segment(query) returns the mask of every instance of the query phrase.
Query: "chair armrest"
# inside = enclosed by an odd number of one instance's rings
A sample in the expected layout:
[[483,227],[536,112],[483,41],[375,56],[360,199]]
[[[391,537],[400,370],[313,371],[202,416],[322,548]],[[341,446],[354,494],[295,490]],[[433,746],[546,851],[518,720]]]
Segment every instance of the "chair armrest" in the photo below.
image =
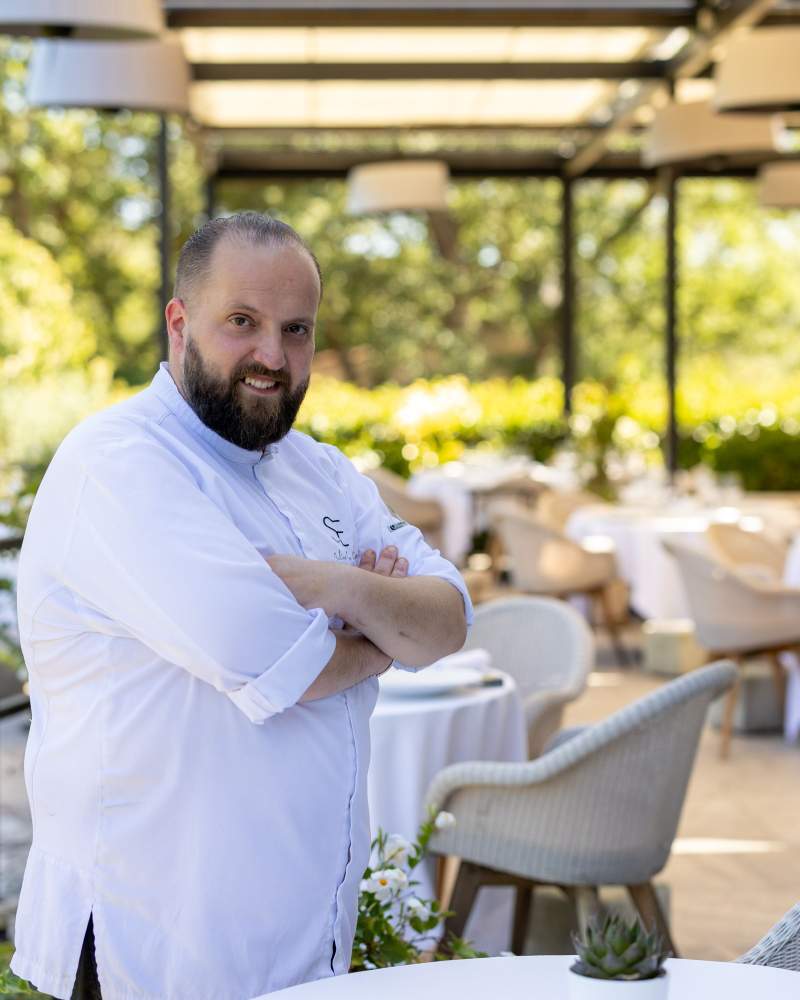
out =
[[567,727],[555,733],[545,746],[544,753],[548,753],[572,739],[584,731],[587,727],[585,724],[580,726]]

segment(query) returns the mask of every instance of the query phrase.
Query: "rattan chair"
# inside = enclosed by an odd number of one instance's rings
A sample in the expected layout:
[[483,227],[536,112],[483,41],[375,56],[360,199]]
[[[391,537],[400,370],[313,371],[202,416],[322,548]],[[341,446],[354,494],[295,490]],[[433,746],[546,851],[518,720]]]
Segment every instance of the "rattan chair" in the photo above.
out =
[[[741,963],[763,965],[800,972],[800,904],[795,904],[754,947],[736,960]],[[797,994],[800,995],[800,986]]]
[[506,556],[511,582],[516,589],[532,594],[563,598],[575,595],[585,595],[601,607],[603,624],[608,631],[618,662],[628,664],[631,658],[624,646],[617,625],[617,614],[612,602],[611,588],[618,579],[615,556],[609,539],[606,549],[593,548],[588,538],[581,544],[544,524],[537,515],[521,507],[505,504],[491,510],[491,523],[501,540]]
[[668,683],[601,722],[584,729],[535,760],[524,763],[464,763],[448,766],[436,776],[428,792],[427,807],[452,812],[456,824],[435,833],[430,843],[433,853],[461,858],[446,929],[462,934],[479,887],[488,884],[516,885],[517,897],[512,948],[520,954],[524,949],[532,892],[538,885],[558,885],[572,896],[582,925],[597,904],[597,889],[604,885],[625,885],[644,922],[656,925],[675,953],[668,929],[651,881],[667,862],[676,831],[708,704],[732,686],[737,674],[733,664],[724,662],[702,668]]
[[593,638],[584,618],[569,605],[551,598],[519,596],[490,601],[476,608],[474,621],[465,645],[466,649],[481,648],[490,651],[493,666],[508,673],[514,678],[523,703],[527,723],[529,757],[537,757],[548,740],[560,727],[564,706],[583,692],[594,658]]
[[[778,699],[783,702],[785,675],[777,654],[800,648],[800,588],[791,588],[726,566],[699,549],[670,540],[663,543],[676,560],[698,640],[706,650],[709,660],[727,656],[741,666],[745,659],[758,655],[767,656],[772,667]],[[729,752],[735,707],[740,687],[738,678],[727,699],[722,725],[720,751],[724,758]]]

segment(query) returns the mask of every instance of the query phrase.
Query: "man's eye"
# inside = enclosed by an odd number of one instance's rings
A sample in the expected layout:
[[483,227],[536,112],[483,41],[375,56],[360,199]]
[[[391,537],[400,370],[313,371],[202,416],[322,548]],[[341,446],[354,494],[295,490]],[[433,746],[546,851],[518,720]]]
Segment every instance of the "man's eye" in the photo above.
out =
[[250,325],[251,321],[248,316],[240,315],[232,316],[230,321],[236,326],[240,328],[243,328]]
[[297,335],[307,335],[309,332],[309,327],[303,324],[290,324],[287,328],[287,332]]

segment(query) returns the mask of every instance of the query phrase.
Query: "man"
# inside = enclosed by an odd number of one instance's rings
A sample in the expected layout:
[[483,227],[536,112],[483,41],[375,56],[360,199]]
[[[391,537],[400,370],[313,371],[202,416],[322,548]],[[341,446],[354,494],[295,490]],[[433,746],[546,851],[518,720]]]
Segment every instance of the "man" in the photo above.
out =
[[472,608],[459,573],[381,503],[374,487],[341,453],[290,429],[308,384],[321,286],[317,261],[291,228],[250,212],[204,225],[186,244],[179,259],[175,295],[166,308],[171,357],[144,392],[85,421],[66,438],[53,460],[32,509],[21,557],[18,589],[21,638],[31,679],[32,724],[25,766],[34,834],[19,905],[13,971],[57,998],[100,996],[107,1000],[237,1000],[348,970],[359,885],[369,848],[366,788],[368,725],[380,675],[393,660],[419,667],[461,647]]

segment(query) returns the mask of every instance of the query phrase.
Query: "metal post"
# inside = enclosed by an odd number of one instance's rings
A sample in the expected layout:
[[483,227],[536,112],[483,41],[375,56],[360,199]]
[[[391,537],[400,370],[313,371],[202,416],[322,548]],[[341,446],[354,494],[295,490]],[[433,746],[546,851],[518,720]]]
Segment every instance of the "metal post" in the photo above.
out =
[[573,180],[565,175],[562,179],[562,211],[561,226],[562,248],[562,294],[561,317],[561,344],[562,378],[564,389],[564,416],[569,417],[572,411],[572,397],[575,379],[574,307],[575,290],[574,269],[574,215]]
[[205,211],[206,219],[210,220],[214,218],[216,213],[216,174],[211,173],[206,177],[205,186]]
[[674,168],[666,168],[664,172],[665,190],[667,201],[666,235],[665,316],[666,323],[665,360],[665,369],[668,407],[665,441],[665,462],[672,482],[678,467],[678,429],[676,408],[677,363],[678,355],[677,312],[676,308],[678,273],[677,250],[677,205],[678,185]]
[[164,317],[165,308],[172,295],[171,268],[171,233],[169,167],[168,148],[168,124],[167,115],[161,114],[158,141],[158,171],[159,193],[161,208],[159,220],[160,238],[160,293],[159,298],[160,310],[158,322],[158,337],[161,342],[163,358],[168,358],[168,339]]

